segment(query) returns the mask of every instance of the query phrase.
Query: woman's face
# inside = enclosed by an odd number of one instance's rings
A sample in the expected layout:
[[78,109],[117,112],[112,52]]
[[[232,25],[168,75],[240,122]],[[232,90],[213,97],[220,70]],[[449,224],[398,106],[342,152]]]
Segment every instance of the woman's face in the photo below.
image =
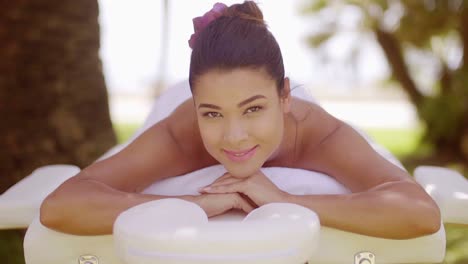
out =
[[[272,157],[282,142],[284,127],[284,114],[289,111],[289,95],[280,99],[277,90],[275,81],[263,70],[241,68],[230,71],[210,71],[198,77],[195,84],[193,95],[201,135],[205,148],[218,161],[225,166],[226,170],[236,177],[247,177],[258,171],[267,160]],[[285,78],[285,87],[289,92],[289,82]]]

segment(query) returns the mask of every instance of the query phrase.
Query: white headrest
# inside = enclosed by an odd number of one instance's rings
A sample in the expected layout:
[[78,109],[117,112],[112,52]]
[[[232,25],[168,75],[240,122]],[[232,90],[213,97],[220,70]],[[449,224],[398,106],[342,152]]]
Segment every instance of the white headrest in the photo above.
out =
[[204,211],[197,204],[178,199],[163,199],[139,205],[128,210],[119,215],[114,225],[114,241],[121,258],[128,264],[147,263],[197,264],[214,263],[232,264],[243,263],[267,264],[276,263],[304,263],[312,256],[317,245],[320,226],[318,216],[310,210],[299,205],[279,203],[263,206],[253,211],[245,217],[244,221],[230,221],[225,219],[218,221],[209,221]]

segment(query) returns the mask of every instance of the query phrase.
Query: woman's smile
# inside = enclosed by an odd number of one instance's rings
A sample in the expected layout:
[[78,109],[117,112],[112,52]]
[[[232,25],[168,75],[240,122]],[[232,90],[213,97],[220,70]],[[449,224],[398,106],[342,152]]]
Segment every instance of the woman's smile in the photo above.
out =
[[238,162],[242,162],[248,160],[252,157],[253,157],[256,152],[258,145],[257,145],[253,147],[252,148],[240,151],[234,151],[223,149],[223,150],[226,155],[231,161]]

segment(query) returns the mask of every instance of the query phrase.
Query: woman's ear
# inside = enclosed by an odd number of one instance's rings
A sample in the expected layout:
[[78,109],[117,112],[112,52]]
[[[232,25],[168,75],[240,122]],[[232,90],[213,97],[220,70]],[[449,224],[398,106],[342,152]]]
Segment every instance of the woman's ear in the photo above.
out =
[[290,111],[291,96],[290,81],[288,77],[285,77],[284,80],[284,84],[283,88],[281,92],[281,96],[280,100],[283,111],[283,113],[289,113]]

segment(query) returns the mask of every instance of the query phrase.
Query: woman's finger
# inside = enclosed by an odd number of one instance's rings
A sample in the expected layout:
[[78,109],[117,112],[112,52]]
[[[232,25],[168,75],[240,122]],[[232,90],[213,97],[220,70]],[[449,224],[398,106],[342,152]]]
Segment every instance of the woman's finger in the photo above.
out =
[[242,181],[238,182],[235,182],[230,184],[226,184],[215,186],[209,186],[202,188],[201,189],[202,192],[209,193],[243,193],[244,191],[242,187],[244,182]]
[[242,179],[232,178],[233,177],[229,178],[225,178],[224,180],[215,182],[205,187],[222,186],[220,185],[231,184],[236,183],[242,181]]
[[236,209],[239,209],[245,212],[245,213],[249,213],[257,207],[255,206],[245,199],[239,195],[238,195],[236,199],[236,206],[235,204]]
[[238,194],[248,203],[255,208],[259,207],[258,206],[249,196],[243,193]]
[[225,178],[224,180],[215,182],[211,184],[204,187],[201,187],[199,190],[200,193],[205,193],[210,191],[207,191],[213,188],[213,187],[217,187],[227,185],[235,184],[240,182],[244,180],[242,179],[241,179],[230,177],[232,178]]

